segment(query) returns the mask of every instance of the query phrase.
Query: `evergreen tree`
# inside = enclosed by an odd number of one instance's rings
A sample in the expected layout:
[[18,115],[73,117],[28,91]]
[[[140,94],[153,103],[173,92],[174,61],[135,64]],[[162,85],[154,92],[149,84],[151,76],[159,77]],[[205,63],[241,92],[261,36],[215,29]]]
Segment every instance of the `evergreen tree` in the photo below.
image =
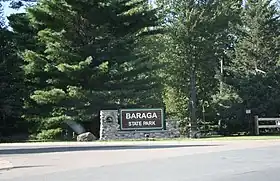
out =
[[24,50],[28,49],[31,50],[43,50],[41,49],[40,49],[40,45],[36,38],[38,30],[39,29],[37,29],[31,25],[30,19],[28,17],[26,13],[15,13],[17,14],[12,14],[8,17],[7,17],[9,24],[10,28],[11,28],[14,35],[14,38],[16,42],[17,49],[19,52],[20,55]]
[[280,39],[280,21],[276,6],[271,0],[248,0],[242,14],[242,24],[239,28],[242,36],[239,37],[235,50],[233,63],[228,68],[229,76],[226,81],[233,86],[243,101],[243,113],[247,107],[247,109],[252,109],[252,114],[256,115],[271,116],[278,116],[280,111],[279,108],[279,87],[277,79],[279,72]]
[[4,19],[2,15],[2,9],[0,9],[0,93],[1,91],[0,100],[0,132],[5,135],[9,135],[16,131],[19,125],[20,117],[22,113],[23,99],[22,99],[24,87],[22,78],[23,76],[21,69],[20,70],[21,62],[19,58],[18,58],[14,40],[13,33],[8,30],[4,22]]
[[176,110],[178,116],[182,119],[188,117],[196,130],[197,116],[202,117],[201,113],[206,102],[211,102],[212,98],[219,90],[219,81],[218,77],[220,61],[224,57],[224,52],[231,40],[228,39],[229,32],[232,23],[238,22],[239,2],[230,0],[226,1],[211,0],[207,1],[195,1],[178,0],[170,2],[166,1],[159,1],[159,6],[168,8],[162,11],[168,15],[166,17],[167,35],[164,40],[168,42],[170,46],[167,46],[165,51],[162,55],[163,59],[167,65],[166,76],[166,92],[165,97],[166,103],[173,107],[177,105],[175,108],[169,108],[169,110]]
[[[43,45],[37,39],[37,35],[38,29],[32,26],[29,18],[26,13],[16,13],[18,14],[13,14],[8,17],[9,25],[12,30],[13,34],[13,38],[17,55],[21,64],[24,64],[24,59],[23,54],[25,50],[31,50],[39,52],[44,52]],[[41,83],[36,80],[36,76],[32,74],[25,74],[22,78],[24,86],[24,89],[22,97],[24,99],[25,105],[23,107],[34,105],[32,109],[26,109],[23,118],[27,115],[37,115],[37,113],[43,111],[35,105],[37,104],[28,96],[37,88],[46,85],[41,82]],[[25,118],[25,122],[20,126],[28,127],[30,134],[36,130],[36,123],[35,126],[33,121],[29,122]],[[22,71],[22,66],[21,69]]]
[[115,109],[123,107],[143,107],[160,106],[160,102],[157,98],[158,78],[151,72],[157,67],[157,63],[150,60],[149,54],[141,51],[147,49],[141,45],[147,36],[156,33],[156,29],[150,30],[157,25],[158,19],[155,15],[155,10],[149,10],[148,5],[146,1],[125,0],[91,1],[65,0],[66,1],[44,0],[28,10],[28,15],[31,17],[32,25],[38,28],[46,27],[38,32],[38,38],[44,45],[44,52],[39,51],[27,50],[24,56],[27,63],[24,69],[27,76],[33,75],[31,82],[41,83],[32,94],[31,97],[37,104],[37,109],[41,110],[40,114],[34,115],[28,115],[30,120],[35,120],[38,124],[38,131],[43,131],[37,136],[44,137],[48,131],[55,137],[61,133],[60,125],[63,121],[70,120],[83,122],[92,121],[96,118],[98,119],[99,110],[104,109]]

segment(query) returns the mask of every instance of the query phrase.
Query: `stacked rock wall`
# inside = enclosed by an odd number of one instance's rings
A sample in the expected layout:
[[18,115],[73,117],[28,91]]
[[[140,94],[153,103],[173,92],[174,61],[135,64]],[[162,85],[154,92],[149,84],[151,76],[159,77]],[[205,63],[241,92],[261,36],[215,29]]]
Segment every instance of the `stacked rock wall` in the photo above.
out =
[[179,127],[178,125],[178,121],[174,120],[165,120],[166,124],[166,130],[159,130],[137,131],[124,131],[120,130],[120,126],[118,122],[118,111],[116,110],[103,110],[101,111],[100,112],[100,140],[108,140],[129,139],[142,139],[148,136],[150,138],[173,138],[180,137]]

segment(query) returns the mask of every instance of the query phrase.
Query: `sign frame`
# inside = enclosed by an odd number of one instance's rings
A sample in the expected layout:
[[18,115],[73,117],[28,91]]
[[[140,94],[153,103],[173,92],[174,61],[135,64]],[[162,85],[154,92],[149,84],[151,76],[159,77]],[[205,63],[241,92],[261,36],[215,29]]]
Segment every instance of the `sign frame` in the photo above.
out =
[[[160,130],[164,130],[166,129],[164,113],[164,109],[162,108],[130,108],[126,109],[121,109],[119,110],[120,126],[120,131],[143,131]],[[161,125],[163,126],[159,127],[137,128],[123,128],[123,124],[122,113],[124,111],[155,111],[155,110],[159,111],[160,109],[161,113]]]

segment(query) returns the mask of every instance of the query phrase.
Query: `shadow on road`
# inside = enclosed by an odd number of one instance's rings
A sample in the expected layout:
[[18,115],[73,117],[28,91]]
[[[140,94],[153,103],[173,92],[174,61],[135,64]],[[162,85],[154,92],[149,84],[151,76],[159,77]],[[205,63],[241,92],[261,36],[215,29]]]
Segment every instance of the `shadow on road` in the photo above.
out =
[[17,169],[25,169],[32,168],[45,167],[50,165],[23,165],[21,166],[14,166],[10,168],[0,168],[0,171],[5,170],[7,171]]
[[202,144],[200,145],[150,145],[144,146],[134,145],[130,146],[126,145],[122,146],[107,146],[109,145],[101,146],[64,146],[44,147],[21,148],[9,149],[4,149],[0,150],[0,155],[3,154],[30,154],[41,153],[62,152],[85,151],[90,151],[105,150],[103,151],[110,150],[122,150],[143,149],[165,149],[176,148],[197,147],[204,147],[223,146],[221,145],[210,145]]
[[14,169],[19,169],[32,168],[45,167],[50,165],[24,165],[26,166],[22,165],[24,166],[15,166],[11,168]]

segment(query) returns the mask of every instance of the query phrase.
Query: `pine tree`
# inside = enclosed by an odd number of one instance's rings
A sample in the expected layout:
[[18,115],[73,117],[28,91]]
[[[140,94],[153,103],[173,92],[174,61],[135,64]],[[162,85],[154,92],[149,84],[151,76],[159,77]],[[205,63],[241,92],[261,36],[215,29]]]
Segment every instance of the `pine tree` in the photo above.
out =
[[17,50],[15,45],[13,33],[8,30],[4,22],[4,17],[3,19],[1,8],[0,11],[0,93],[1,91],[0,100],[0,132],[5,135],[9,135],[18,130],[17,130],[20,119],[22,113],[23,99],[22,100],[24,87],[22,78],[23,76],[22,71],[20,67],[22,62],[17,55]]
[[67,0],[63,1],[49,0],[42,0],[34,7],[29,9],[28,13],[31,18],[33,26],[46,28],[38,32],[38,38],[45,46],[43,53],[30,50],[25,51],[25,61],[29,63],[25,67],[26,75],[34,75],[33,81],[42,82],[42,86],[37,88],[30,97],[37,103],[37,108],[41,109],[41,113],[33,116],[33,120],[37,120],[39,130],[45,130],[39,136],[45,135],[46,130],[57,136],[61,131],[60,127],[63,121],[70,120],[83,122],[92,121],[98,117],[99,110],[104,109],[115,109],[123,107],[147,107],[160,105],[156,98],[156,90],[158,87],[157,78],[152,72],[158,65],[150,60],[149,56],[142,52],[143,48],[141,43],[145,37],[156,32],[149,29],[156,26],[158,20],[155,14],[154,10],[149,10],[146,1],[133,1],[129,0],[89,1]]
[[[38,52],[44,52],[44,46],[36,39],[37,35],[38,29],[32,26],[29,18],[26,13],[16,13],[18,14],[13,14],[7,17],[9,25],[12,30],[13,34],[14,48],[16,49],[17,57],[22,64],[20,65],[25,64],[23,55],[25,50],[32,50]],[[36,115],[42,111],[36,104],[29,96],[36,88],[45,86],[45,82],[39,82],[37,77],[32,74],[25,74],[22,78],[22,84],[24,84],[24,88],[22,98],[24,102],[23,108],[28,107],[32,107],[32,109],[24,109],[24,115],[21,117],[25,120],[21,126],[28,127],[30,133],[35,132],[37,128],[33,121],[29,121],[27,115]],[[22,65],[20,69],[22,70]]]
[[220,59],[224,56],[224,51],[230,41],[227,38],[229,34],[230,23],[234,23],[238,20],[237,16],[239,11],[238,1],[220,1],[216,0],[202,1],[195,1],[177,0],[172,2],[164,1],[158,6],[169,7],[162,12],[167,13],[166,19],[167,35],[164,41],[168,41],[170,46],[167,46],[166,53],[162,55],[166,61],[167,67],[166,75],[168,82],[166,80],[166,99],[171,106],[178,105],[174,110],[178,110],[177,116],[183,118],[188,117],[195,130],[197,125],[197,116],[202,110],[202,105],[212,100],[212,96],[219,90],[217,74],[219,70]]
[[280,39],[280,21],[278,12],[275,4],[269,0],[248,0],[242,14],[242,24],[239,28],[241,35],[239,38],[235,48],[234,59],[233,63],[228,68],[231,76],[226,80],[234,87],[241,98],[242,98],[244,107],[242,111],[246,109],[252,109],[252,114],[256,115],[271,116],[278,116],[279,112],[279,85],[277,79],[279,72]]
[[277,10],[275,5],[269,0],[248,0],[242,14],[242,24],[239,30],[243,36],[240,36],[237,47],[238,51],[236,53],[235,64],[238,68],[237,72],[240,74],[255,74],[256,70],[262,70],[266,72],[272,70],[271,68],[276,66],[278,62],[279,48],[279,14],[277,14]]

